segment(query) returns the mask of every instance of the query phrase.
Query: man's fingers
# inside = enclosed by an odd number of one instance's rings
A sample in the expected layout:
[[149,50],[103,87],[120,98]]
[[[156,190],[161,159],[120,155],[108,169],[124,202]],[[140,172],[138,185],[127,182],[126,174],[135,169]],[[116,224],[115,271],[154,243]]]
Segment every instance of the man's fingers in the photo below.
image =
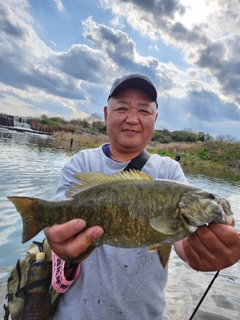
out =
[[86,225],[85,221],[81,219],[75,219],[67,222],[63,224],[55,225],[51,227],[48,227],[44,229],[45,235],[50,239],[48,240],[52,243],[59,243],[59,244],[64,242],[75,235],[76,234],[82,231]]
[[[65,259],[74,258],[78,256],[82,253],[86,251],[91,244],[102,235],[104,231],[101,227],[97,226],[92,226],[94,227],[91,227],[85,231],[83,233],[79,234],[66,244],[66,251],[68,252],[68,256],[66,257],[65,255]],[[84,257],[85,258],[90,255],[90,253]]]
[[78,256],[86,250],[91,245],[93,241],[100,237],[104,233],[103,229],[99,226],[94,226],[84,230],[86,224],[84,220],[80,219],[75,219],[60,225],[55,225],[44,230],[50,246],[53,251],[63,260],[66,260],[70,258],[74,258]]
[[213,271],[222,269],[231,265],[238,261],[240,257],[240,239],[238,234],[236,230],[231,226],[226,225],[222,224],[212,223],[207,226],[203,226],[190,236],[182,241],[183,248],[186,259],[191,267],[197,270],[206,271]]
[[239,236],[237,231],[232,225],[228,226],[230,225],[221,224],[211,223],[208,227],[224,245],[230,249],[235,246],[238,245],[239,240]]

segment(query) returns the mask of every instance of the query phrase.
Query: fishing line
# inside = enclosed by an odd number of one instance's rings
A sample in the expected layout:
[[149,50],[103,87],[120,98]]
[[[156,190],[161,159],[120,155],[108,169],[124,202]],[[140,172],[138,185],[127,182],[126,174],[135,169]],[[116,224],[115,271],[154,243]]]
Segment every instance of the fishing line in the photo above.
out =
[[196,307],[191,316],[189,319],[190,320],[192,320],[199,308],[207,294],[212,286],[215,280],[219,274],[220,271],[217,271],[209,285],[203,295]]

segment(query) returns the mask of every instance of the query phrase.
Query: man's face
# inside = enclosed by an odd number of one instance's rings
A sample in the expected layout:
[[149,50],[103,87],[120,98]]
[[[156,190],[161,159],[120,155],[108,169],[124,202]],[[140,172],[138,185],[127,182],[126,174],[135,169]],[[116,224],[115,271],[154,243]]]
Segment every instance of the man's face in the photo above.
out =
[[145,148],[152,137],[154,132],[154,127],[157,116],[156,105],[146,93],[136,88],[128,88],[120,92],[114,97],[110,98],[108,107],[104,107],[104,116],[108,134],[112,148],[121,152],[127,150],[134,152],[141,151]]

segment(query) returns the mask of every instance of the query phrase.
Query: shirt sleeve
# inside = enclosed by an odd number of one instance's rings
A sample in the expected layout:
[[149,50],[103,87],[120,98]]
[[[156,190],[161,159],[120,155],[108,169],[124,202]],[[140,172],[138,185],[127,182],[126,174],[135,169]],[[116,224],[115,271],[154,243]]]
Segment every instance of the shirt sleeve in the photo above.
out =
[[172,180],[174,180],[179,182],[186,183],[187,185],[188,181],[179,163],[178,163],[174,171],[173,170],[173,175]]
[[73,182],[78,182],[80,181],[75,178],[74,179],[74,174],[84,171],[85,171],[84,168],[82,156],[80,153],[72,157],[65,165],[62,169],[61,172],[61,181],[60,186],[57,188],[55,196],[50,200],[61,200],[66,198],[66,197],[65,193],[67,189],[71,188],[74,186],[70,183]]

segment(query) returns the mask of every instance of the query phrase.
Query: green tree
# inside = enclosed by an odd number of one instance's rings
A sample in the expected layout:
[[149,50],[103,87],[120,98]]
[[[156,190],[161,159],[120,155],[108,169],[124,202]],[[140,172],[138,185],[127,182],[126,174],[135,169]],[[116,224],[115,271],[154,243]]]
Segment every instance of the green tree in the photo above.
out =
[[40,123],[49,125],[50,121],[49,117],[45,114],[42,114],[40,118]]

